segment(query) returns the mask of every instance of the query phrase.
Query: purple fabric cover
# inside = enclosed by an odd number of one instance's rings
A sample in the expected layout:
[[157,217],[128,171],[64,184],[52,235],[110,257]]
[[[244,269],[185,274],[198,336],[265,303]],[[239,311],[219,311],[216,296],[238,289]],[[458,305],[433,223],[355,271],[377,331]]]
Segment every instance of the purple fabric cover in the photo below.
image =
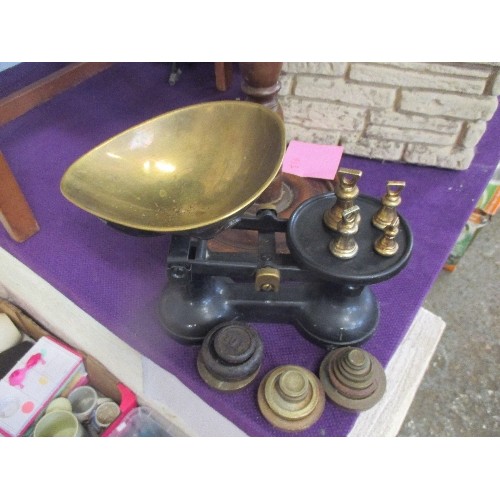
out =
[[[252,436],[286,436],[290,434],[272,428],[260,414],[256,401],[257,385],[269,370],[281,364],[298,364],[316,372],[326,352],[307,341],[290,325],[256,324],[264,343],[264,362],[258,377],[249,387],[235,393],[220,393],[206,386],[197,373],[195,361],[199,347],[179,345],[164,334],[157,318],[156,306],[166,282],[166,261],[169,244],[169,235],[148,238],[134,237],[114,230],[65,200],[59,189],[60,178],[72,162],[106,139],[149,118],[182,106],[208,101],[241,97],[237,67],[231,89],[223,93],[216,91],[213,63],[195,63],[183,66],[182,78],[174,87],[167,84],[169,65],[157,63],[120,63],[0,128],[0,147],[23,190],[40,224],[40,232],[22,244],[14,243],[0,227],[0,245],[135,349],[174,374],[208,403]],[[477,153],[470,169],[460,172],[435,168],[377,161],[344,155],[341,165],[364,171],[359,186],[362,193],[378,197],[384,194],[386,180],[406,180],[400,211],[410,224],[414,235],[414,252],[407,267],[393,279],[372,287],[380,303],[381,315],[377,331],[364,347],[386,365],[406,333],[433,282],[439,273],[462,228],[499,161],[500,112],[496,112],[477,148]],[[327,402],[325,411],[318,423],[296,436],[346,436],[358,417]],[[21,65],[5,72],[21,70]]]
[[69,64],[60,62],[58,63],[23,63],[11,69],[6,70],[0,74],[0,98],[3,98],[23,89],[28,85],[33,84],[63,68]]

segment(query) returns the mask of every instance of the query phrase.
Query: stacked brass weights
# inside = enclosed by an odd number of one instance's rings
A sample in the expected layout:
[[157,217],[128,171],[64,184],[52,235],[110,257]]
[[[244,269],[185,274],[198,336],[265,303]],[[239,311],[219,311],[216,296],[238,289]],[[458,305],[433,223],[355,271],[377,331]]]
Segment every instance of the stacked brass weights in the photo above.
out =
[[[368,352],[358,347],[347,346],[331,350],[322,360],[319,370],[319,377],[309,370],[297,365],[283,365],[273,369],[265,375],[258,387],[257,400],[261,413],[270,424],[280,429],[291,432],[305,430],[318,421],[324,411],[326,399],[345,409],[358,412],[368,410],[381,400],[386,388],[386,379],[384,369],[378,360]],[[260,368],[262,359],[262,343],[257,332],[245,323],[229,322],[212,329],[205,338],[198,359],[198,371],[207,384],[222,391],[234,391],[244,387],[254,380]],[[328,248],[331,254],[338,259],[351,259],[358,253],[358,247],[355,238],[361,219],[360,208],[355,204],[359,191],[357,184],[363,172],[349,169],[339,169],[335,182],[336,203],[323,215],[323,223],[334,233]],[[398,232],[399,219],[396,210],[401,202],[401,192],[405,185],[403,181],[389,181],[380,208],[372,217],[372,224],[383,232],[373,245],[374,250],[383,257],[390,257],[398,251],[398,245],[395,239]]]
[[[260,337],[255,329],[243,322],[232,321],[220,324],[210,330],[204,339],[197,360],[197,368],[202,379],[210,386],[221,391],[234,391],[244,388],[254,380],[261,366],[263,355],[263,346]],[[267,374],[259,385],[258,394],[258,403],[263,416],[273,425],[284,430],[295,431],[306,429],[315,423],[323,412],[325,405],[325,392],[318,378],[311,372],[303,367],[292,365],[285,365],[277,368]]]
[[343,347],[331,350],[322,361],[319,372],[321,382],[329,399],[341,407],[348,410],[361,411],[367,410],[374,406],[382,397],[385,392],[386,380],[384,369],[376,358],[365,350],[355,347]]
[[316,423],[323,413],[326,401],[324,388],[316,375],[305,368],[295,365],[283,365],[271,370],[260,383],[257,396],[259,408],[262,414],[270,424],[285,431],[297,431],[304,430]]
[[263,356],[263,344],[257,331],[245,323],[234,321],[220,324],[210,330],[204,339],[196,361],[199,374],[208,385],[222,391],[232,391],[241,389],[251,383],[255,378],[260,368]]

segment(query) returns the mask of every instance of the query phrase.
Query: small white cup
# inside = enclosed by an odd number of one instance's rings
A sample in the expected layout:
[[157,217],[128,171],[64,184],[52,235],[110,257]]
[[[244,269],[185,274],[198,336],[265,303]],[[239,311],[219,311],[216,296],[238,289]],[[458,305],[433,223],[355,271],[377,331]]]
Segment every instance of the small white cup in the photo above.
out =
[[101,403],[96,409],[92,416],[89,426],[90,430],[97,434],[99,434],[107,428],[117,419],[121,412],[118,404],[111,400]]
[[38,422],[35,427],[33,435],[35,437],[81,437],[85,436],[85,431],[82,425],[73,413],[63,410],[55,410],[44,415]]
[[86,424],[90,419],[97,405],[98,399],[98,395],[95,389],[90,386],[86,385],[84,386],[80,386],[74,389],[69,393],[68,398],[72,407],[72,411],[79,421]]
[[17,328],[8,315],[4,313],[0,313],[0,352],[4,352],[22,341],[22,334]]

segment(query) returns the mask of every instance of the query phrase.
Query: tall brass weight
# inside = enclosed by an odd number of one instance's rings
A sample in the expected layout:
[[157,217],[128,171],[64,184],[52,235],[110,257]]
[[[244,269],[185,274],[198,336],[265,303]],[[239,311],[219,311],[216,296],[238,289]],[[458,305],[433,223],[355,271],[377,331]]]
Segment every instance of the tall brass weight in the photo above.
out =
[[374,215],[372,219],[373,225],[379,229],[384,230],[387,226],[391,225],[397,216],[397,208],[401,203],[401,193],[406,184],[405,181],[387,181],[386,193],[381,200],[382,204],[381,208]]
[[329,249],[332,255],[342,259],[349,259],[355,256],[358,251],[358,245],[354,237],[357,232],[360,218],[360,209],[356,205],[343,211],[342,215],[342,219],[338,225],[335,238],[329,243]]
[[[355,205],[355,201],[359,194],[359,190],[357,183],[362,175],[362,171],[351,169],[339,168],[335,180],[334,192],[336,196],[336,202],[331,208],[324,213],[323,220],[326,226],[333,231],[337,231],[342,220],[344,211],[351,208]],[[359,212],[356,219],[359,224]]]

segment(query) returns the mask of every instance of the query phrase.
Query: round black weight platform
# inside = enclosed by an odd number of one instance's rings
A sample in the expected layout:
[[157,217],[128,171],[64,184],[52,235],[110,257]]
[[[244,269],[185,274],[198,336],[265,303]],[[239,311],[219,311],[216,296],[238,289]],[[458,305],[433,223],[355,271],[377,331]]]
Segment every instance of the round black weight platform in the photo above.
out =
[[287,244],[292,255],[298,265],[313,272],[321,278],[335,283],[347,285],[367,285],[387,280],[397,274],[407,263],[411,254],[413,242],[411,231],[407,223],[399,213],[399,232],[396,237],[399,248],[398,252],[392,257],[384,257],[375,252],[373,245],[376,239],[384,233],[372,225],[371,221],[372,217],[381,206],[380,200],[362,195],[358,196],[355,203],[360,208],[361,218],[358,231],[354,237],[359,247],[358,253],[351,259],[341,259],[331,254],[328,247],[331,240],[335,237],[335,233],[323,223],[323,213],[332,207],[336,200],[335,193],[326,193],[312,198],[301,204],[293,213],[288,221],[287,232]]

